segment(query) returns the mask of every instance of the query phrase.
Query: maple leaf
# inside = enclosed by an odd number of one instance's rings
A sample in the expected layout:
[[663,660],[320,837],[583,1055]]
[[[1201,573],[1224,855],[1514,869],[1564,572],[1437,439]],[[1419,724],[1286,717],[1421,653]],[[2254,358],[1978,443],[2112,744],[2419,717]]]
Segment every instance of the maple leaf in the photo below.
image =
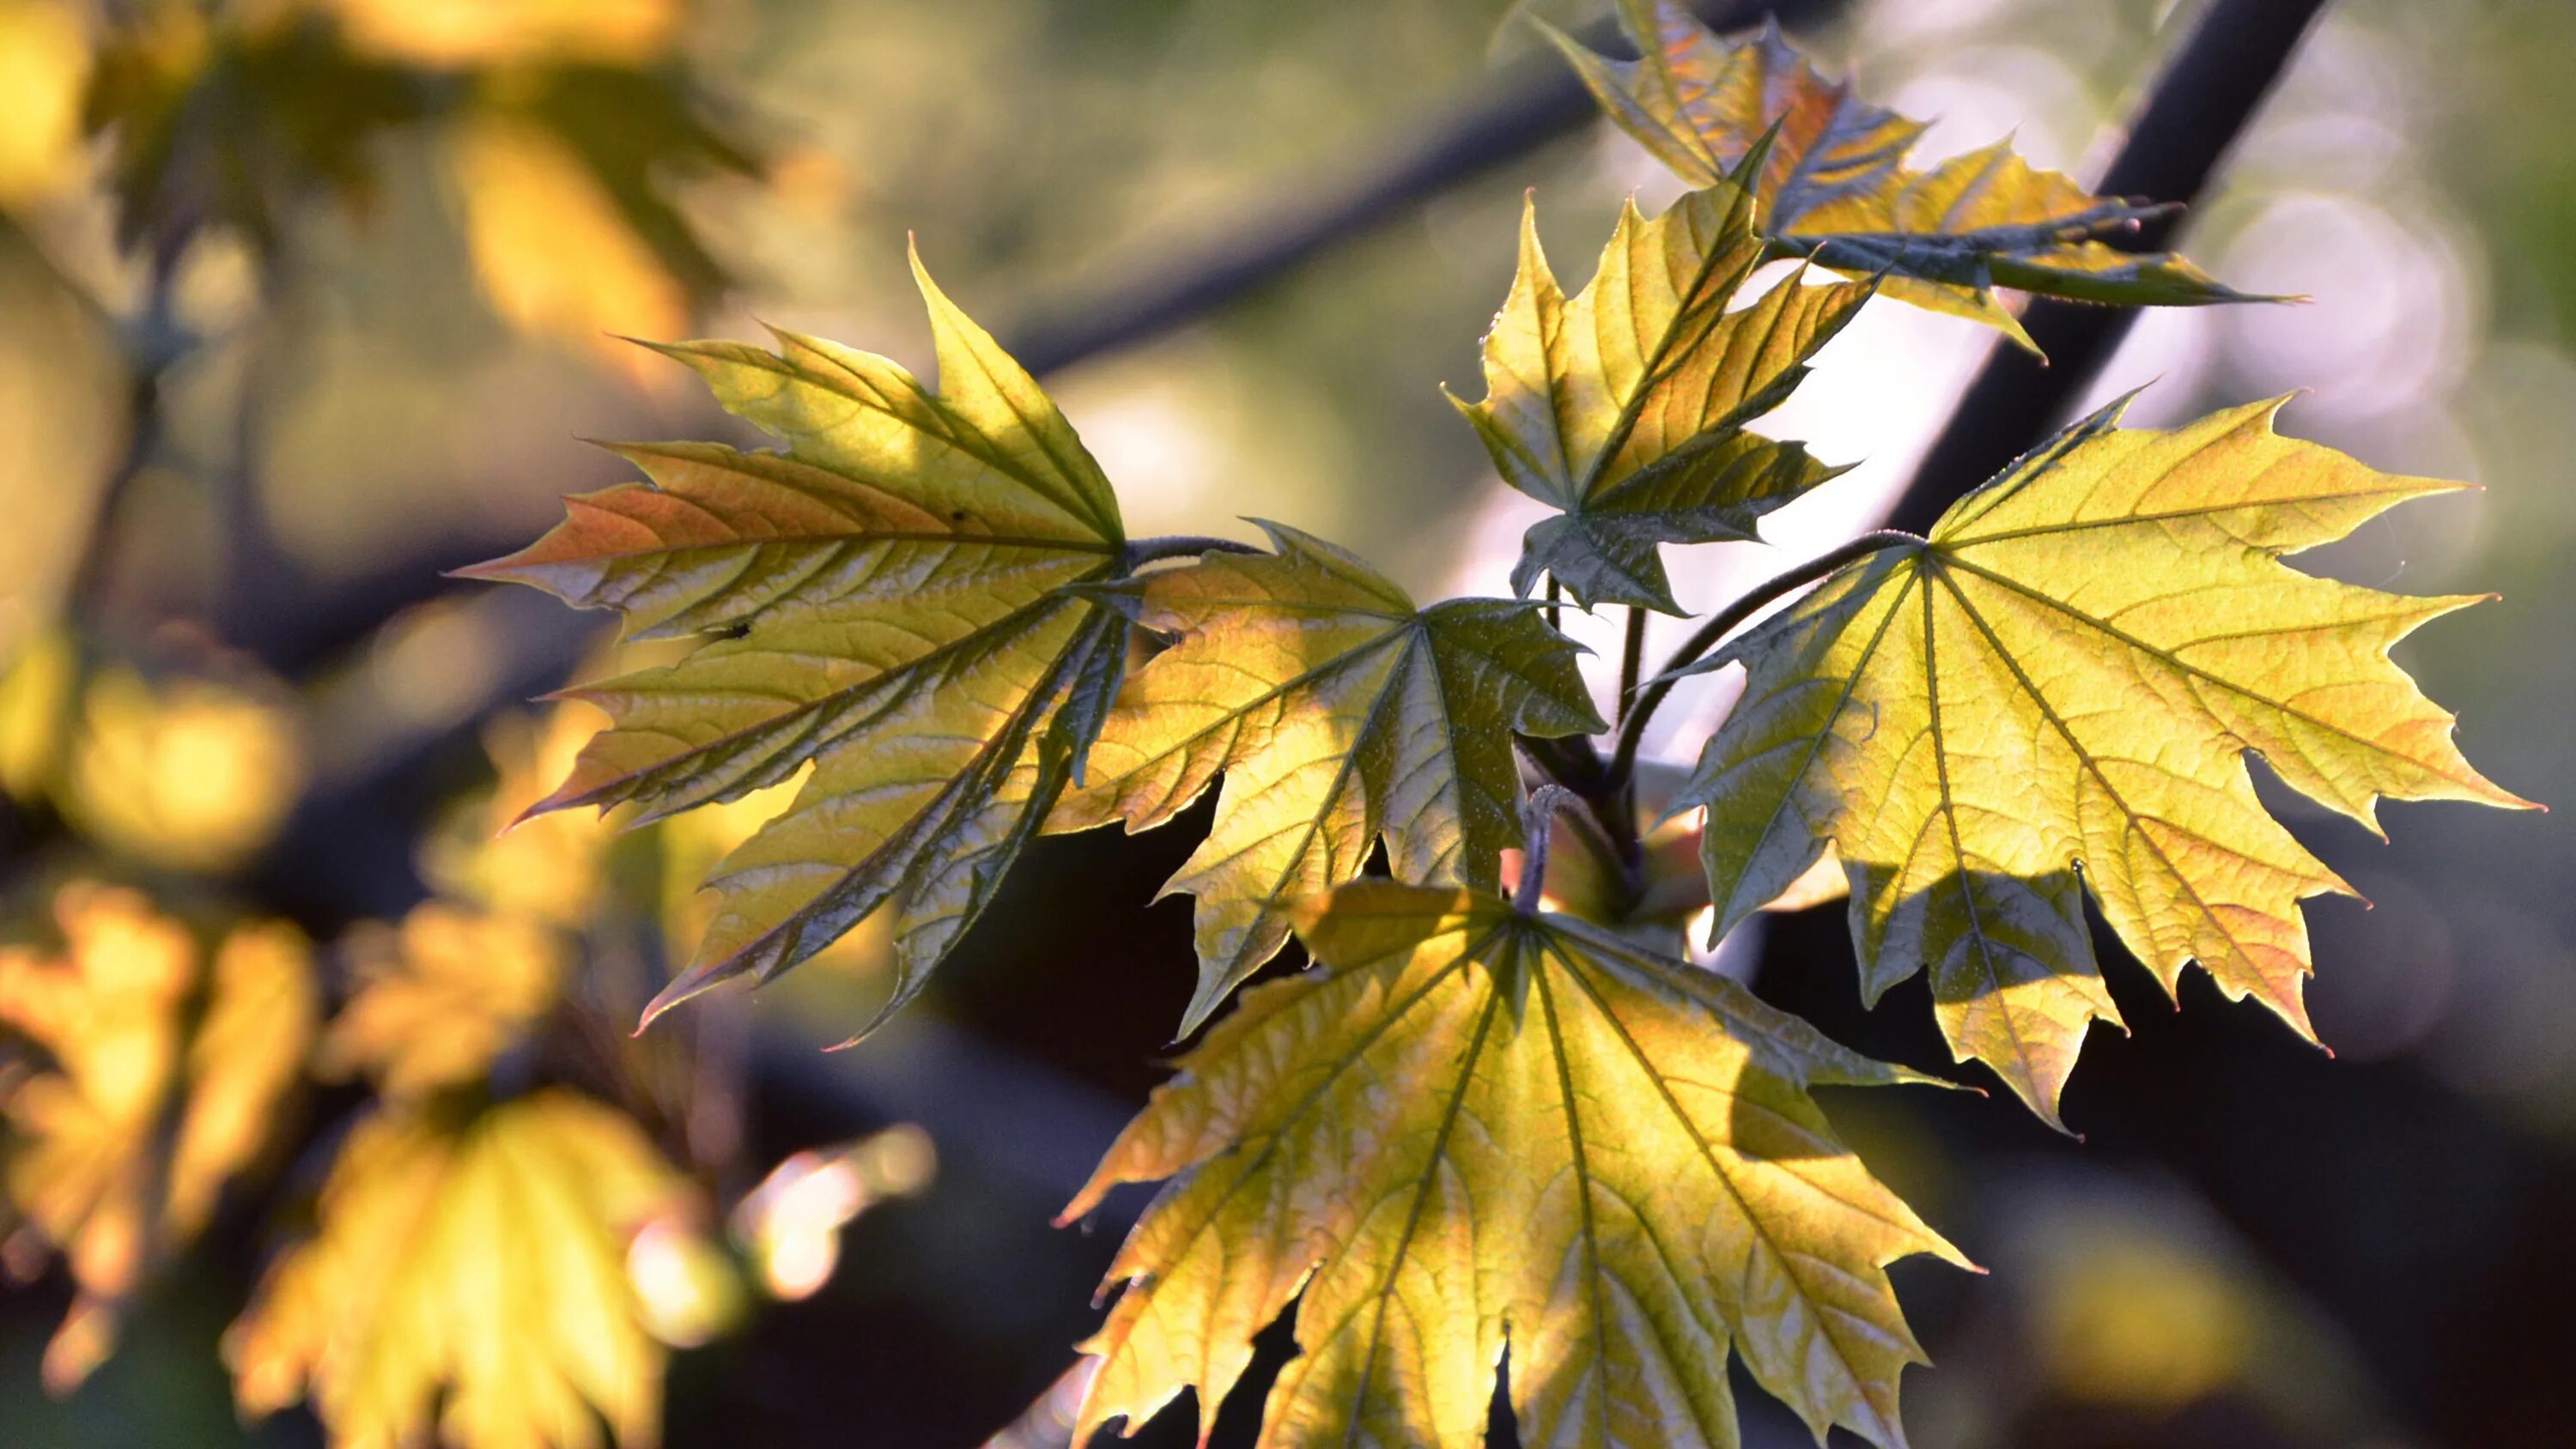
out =
[[1959,1059],[1982,1059],[2050,1123],[2089,1022],[2120,1019],[2098,975],[2080,900],[2088,887],[2115,932],[2168,988],[2196,960],[2230,998],[2256,997],[2313,1040],[2300,993],[2311,964],[2300,899],[2348,889],[2262,808],[2243,755],[2250,749],[2293,789],[2374,829],[2378,797],[2527,804],[2478,775],[2452,743],[2452,723],[2387,656],[2400,637],[2476,598],[2398,596],[2293,571],[2279,556],[2333,540],[2398,502],[2467,485],[2378,473],[2331,449],[2274,434],[2275,401],[2228,410],[2174,432],[2115,428],[2124,400],[2080,422],[1951,507],[1922,544],[1871,554],[1693,670],[1743,663],[1747,686],[1678,801],[1708,807],[1702,852],[1721,932],[1787,888],[1832,842],[1844,863],[1866,997],[1927,966],[1941,1025]]
[[598,1417],[622,1443],[649,1444],[656,1435],[664,1351],[647,1333],[626,1264],[628,1241],[649,1221],[677,1215],[691,1191],[623,1114],[567,1091],[553,1090],[492,1108],[459,1125],[400,1110],[367,1118],[351,1133],[323,1187],[318,1234],[279,1259],[222,1345],[243,1411],[259,1417],[309,1395],[333,1443],[347,1449],[385,1449],[437,1439],[464,1449],[582,1449],[599,1443]]
[[1620,0],[1619,16],[1641,59],[1626,63],[1598,55],[1551,28],[1546,29],[1614,121],[1693,186],[1706,186],[1725,178],[1777,130],[1756,189],[1776,254],[1805,256],[1846,275],[1880,276],[1889,295],[1993,325],[2036,351],[2017,319],[1992,294],[1998,286],[2064,298],[2124,305],[2193,305],[2256,300],[2219,284],[2178,254],[2120,252],[2097,238],[2134,228],[2162,208],[2094,195],[2065,175],[2030,167],[2003,140],[1918,173],[1904,162],[1926,125],[1856,98],[1846,84],[1829,84],[1782,38],[1774,22],[1742,42],[1727,43],[1672,0]]
[[1066,420],[1022,369],[935,287],[915,256],[913,267],[931,316],[941,380],[935,395],[889,359],[782,332],[779,352],[715,341],[662,348],[703,375],[724,407],[786,441],[784,454],[685,443],[618,447],[653,480],[569,499],[567,520],[527,550],[467,572],[543,586],[578,606],[618,608],[635,639],[721,634],[679,662],[566,692],[604,708],[612,723],[582,749],[569,780],[531,810],[633,804],[637,824],[783,782],[812,767],[793,804],[735,849],[708,883],[720,899],[691,965],[649,1006],[646,1017],[733,975],[768,978],[817,952],[880,906],[895,912],[896,985],[878,1020],[917,993],[934,964],[981,910],[1070,777],[1126,666],[1128,619],[1072,587],[1125,574],[1124,537],[1114,493]]
[[42,1049],[51,1067],[0,1085],[0,1124],[5,1124],[7,1197],[37,1233],[63,1251],[80,1293],[45,1356],[44,1382],[57,1393],[75,1387],[112,1348],[119,1311],[159,1256],[203,1230],[223,1185],[252,1162],[274,1131],[277,1105],[296,1077],[317,1013],[308,949],[300,933],[280,923],[249,923],[229,931],[206,963],[190,930],[131,890],[75,882],[58,891],[53,906],[66,944],[60,955],[24,949],[0,950],[0,1024]]
[[1283,1370],[1266,1408],[1264,1445],[1481,1445],[1503,1353],[1521,1443],[1659,1446],[1736,1443],[1725,1365],[1730,1351],[1818,1432],[1839,1423],[1883,1445],[1899,1445],[1898,1376],[1920,1358],[1882,1266],[1920,1252],[1967,1264],[1835,1139],[1808,1087],[1897,1082],[1909,1074],[1845,1050],[1736,986],[1569,917],[1525,914],[1485,893],[1366,880],[1296,907],[1298,929],[1323,969],[1250,991],[1122,1135],[1064,1218],[1080,1217],[1114,1184],[1171,1177],[1109,1270],[1126,1288],[1088,1350],[1100,1360],[1077,1425],[1077,1444],[1114,1417],[1134,1428],[1185,1388],[1195,1389],[1204,1423],[1249,1362],[1252,1336],[1303,1291],[1294,1324],[1302,1355]]
[[442,900],[415,906],[398,926],[364,922],[342,944],[356,992],[324,1033],[315,1053],[316,1071],[325,1078],[344,1079],[364,1072],[387,1099],[405,1100],[482,1080],[494,1059],[519,1041],[555,1002],[568,951],[557,933],[536,919],[485,913]]
[[1512,289],[1483,344],[1487,399],[1472,405],[1451,397],[1480,435],[1506,483],[1561,511],[1529,529],[1512,584],[1524,596],[1544,571],[1580,602],[1642,605],[1680,614],[1657,552],[1661,544],[1753,539],[1756,519],[1837,474],[1797,445],[1745,432],[1743,425],[1780,404],[1805,374],[1805,361],[1848,322],[1872,290],[1864,285],[1807,286],[1793,276],[1737,312],[1726,307],[1765,256],[1746,189],[1723,182],[1685,196],[1651,222],[1627,203],[1592,281],[1569,302],[1552,275],[1537,236],[1534,205],[1525,206],[1519,268]]
[[1233,988],[1283,947],[1291,929],[1281,906],[1356,877],[1382,836],[1402,880],[1494,886],[1501,849],[1518,841],[1519,778],[1511,735],[1560,736],[1604,729],[1575,667],[1576,647],[1525,605],[1503,600],[1450,600],[1425,609],[1351,553],[1293,529],[1265,522],[1275,554],[1219,556],[1137,580],[1123,598],[1146,627],[1178,639],[1128,679],[1090,751],[1087,783],[1060,802],[1049,829],[1078,831],[1122,817],[1132,833],[1164,822],[1225,776],[1210,833],[1165,889],[1195,894],[1200,977],[1180,1034],[1194,1031]]

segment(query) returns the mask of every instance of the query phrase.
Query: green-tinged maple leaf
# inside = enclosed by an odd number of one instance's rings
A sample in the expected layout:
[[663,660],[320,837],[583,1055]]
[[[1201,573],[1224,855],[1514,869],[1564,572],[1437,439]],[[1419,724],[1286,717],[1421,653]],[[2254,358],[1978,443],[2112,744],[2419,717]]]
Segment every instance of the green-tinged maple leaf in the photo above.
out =
[[2346,889],[2262,808],[2243,755],[2252,749],[2292,788],[2374,829],[2378,797],[2525,804],[2477,774],[2452,743],[2452,722],[2387,655],[2416,626],[2476,600],[2392,595],[2293,571],[2278,556],[2334,540],[2395,503],[2465,485],[2378,473],[2335,451],[2273,433],[2274,402],[2233,409],[2173,432],[2115,429],[2120,403],[2078,424],[1951,507],[1921,546],[1887,550],[1846,567],[1806,598],[1697,668],[1744,663],[1747,689],[1705,752],[1680,803],[1709,807],[1702,851],[1722,931],[1781,892],[1833,842],[1846,870],[1867,997],[1927,966],[1941,1026],[1958,1056],[1982,1059],[2050,1122],[2089,1022],[2119,1020],[2097,972],[2080,901],[2087,886],[2122,941],[2173,991],[2183,965],[2197,960],[2232,999],[2254,995],[2312,1039],[2300,992],[2312,965],[2299,900]]
[[2065,175],[2030,167],[2003,141],[1917,172],[1904,163],[1925,125],[1859,99],[1843,84],[1827,84],[1769,23],[1760,33],[1730,44],[1670,0],[1620,0],[1621,21],[1642,57],[1627,63],[1600,56],[1549,30],[1612,120],[1692,185],[1707,186],[1727,176],[1778,128],[1756,190],[1776,253],[1803,256],[1850,276],[1883,276],[1886,292],[1923,306],[1988,322],[2031,347],[2017,319],[1992,294],[1996,286],[2079,300],[2127,305],[2198,305],[2251,299],[2220,284],[2178,254],[2121,252],[2098,238],[2133,228],[2157,208],[2092,194]]
[[489,1109],[459,1126],[404,1111],[369,1117],[348,1138],[323,1189],[318,1234],[274,1263],[251,1306],[225,1335],[224,1350],[244,1412],[260,1416],[307,1397],[336,1446],[378,1449],[436,1441],[466,1449],[587,1449],[600,1443],[600,1419],[620,1443],[649,1444],[656,1436],[665,1350],[648,1335],[626,1263],[628,1240],[649,1221],[680,1213],[691,1191],[625,1116],[560,1089]]
[[1402,590],[1348,552],[1290,528],[1266,523],[1276,554],[1210,556],[1201,564],[1144,576],[1125,592],[1143,625],[1178,640],[1128,679],[1090,751],[1086,787],[1066,794],[1049,828],[1075,831],[1123,818],[1132,832],[1163,823],[1224,775],[1212,831],[1167,887],[1195,895],[1200,978],[1181,1032],[1194,1031],[1232,989],[1282,948],[1291,930],[1282,906],[1355,878],[1382,836],[1401,880],[1494,886],[1501,850],[1519,840],[1513,732],[1549,738],[1604,729],[1575,667],[1576,648],[1528,606],[1505,600],[1451,600],[1420,610]]
[[1743,424],[1779,405],[1805,374],[1805,361],[1852,317],[1872,289],[1860,284],[1810,287],[1788,278],[1743,310],[1725,308],[1766,254],[1745,189],[1723,182],[1684,197],[1651,222],[1626,205],[1592,282],[1569,302],[1552,275],[1537,238],[1534,207],[1525,211],[1518,275],[1483,344],[1487,399],[1472,405],[1453,399],[1477,430],[1506,482],[1561,512],[1529,529],[1512,583],[1524,596],[1544,571],[1584,604],[1626,603],[1679,613],[1657,551],[1660,544],[1753,539],[1756,520],[1835,474],[1795,443],[1776,442],[1745,431]]
[[720,899],[691,966],[653,1003],[653,1013],[730,976],[769,977],[814,954],[880,906],[893,911],[898,975],[887,1013],[917,993],[934,964],[989,900],[1007,866],[1047,814],[1112,698],[1127,657],[1127,617],[1070,587],[1124,574],[1124,537],[1114,494],[1069,424],[1033,381],[931,283],[914,261],[935,334],[941,385],[936,396],[888,359],[785,333],[779,352],[715,341],[662,349],[700,372],[725,407],[786,441],[784,454],[683,443],[619,448],[653,479],[571,499],[567,521],[527,550],[471,572],[540,585],[579,605],[619,609],[636,638],[723,634],[677,663],[569,692],[606,710],[612,723],[583,749],[568,781],[533,809],[634,804],[639,823],[778,783],[813,767],[792,805],[732,852],[708,883]]
[[1088,1351],[1099,1358],[1075,1442],[1122,1415],[1131,1430],[1188,1387],[1205,1423],[1251,1359],[1251,1337],[1296,1299],[1297,1358],[1281,1373],[1265,1411],[1264,1445],[1480,1446],[1505,1350],[1521,1443],[1611,1446],[1734,1445],[1729,1352],[1818,1431],[1841,1424],[1884,1446],[1901,1444],[1897,1379],[1920,1356],[1882,1267],[1917,1252],[1966,1262],[1836,1140],[1808,1087],[1893,1082],[1908,1074],[1842,1049],[1739,987],[1568,917],[1523,914],[1488,894],[1366,880],[1297,906],[1297,926],[1322,968],[1248,993],[1120,1138],[1065,1217],[1079,1217],[1115,1183],[1172,1178],[1120,1251],[1109,1280],[1128,1284]]

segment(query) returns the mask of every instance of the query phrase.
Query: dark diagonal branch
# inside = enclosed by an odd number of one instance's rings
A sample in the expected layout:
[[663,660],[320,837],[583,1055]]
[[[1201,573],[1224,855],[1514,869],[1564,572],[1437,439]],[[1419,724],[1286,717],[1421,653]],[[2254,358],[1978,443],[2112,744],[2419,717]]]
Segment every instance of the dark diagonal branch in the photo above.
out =
[[[2097,189],[2102,194],[2194,205],[2275,84],[2326,0],[2213,0],[2183,45],[2162,69]],[[1997,344],[1886,520],[1891,527],[1926,532],[1950,502],[1987,479],[2062,423],[2116,351],[2136,316],[2133,310],[2036,299],[2023,318],[2026,330],[2048,359],[2045,366],[2023,349]],[[2167,249],[2182,217],[2169,211],[2110,244],[2141,252]]]

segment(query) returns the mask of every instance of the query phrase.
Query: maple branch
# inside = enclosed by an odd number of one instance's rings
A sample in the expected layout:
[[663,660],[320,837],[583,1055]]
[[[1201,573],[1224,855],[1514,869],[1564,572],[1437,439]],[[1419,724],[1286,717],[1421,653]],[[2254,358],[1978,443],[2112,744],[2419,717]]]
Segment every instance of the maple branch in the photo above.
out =
[[[1060,313],[1042,312],[1007,333],[1009,351],[1035,376],[1160,335],[1257,290],[1340,244],[1405,215],[1418,204],[1594,122],[1600,110],[1575,73],[1547,47],[1498,78],[1485,95],[1415,133],[1419,139],[1381,164],[1335,185],[1289,186],[1278,193],[1324,200],[1258,215],[1184,261],[1147,264]],[[1688,0],[1686,7],[1721,33],[1755,26],[1768,15],[1790,30],[1804,28],[1840,8],[1840,0]],[[1591,49],[1618,56],[1632,53],[1618,27],[1606,19],[1576,34]]]
[[1524,914],[1535,912],[1547,871],[1555,815],[1563,808],[1584,803],[1575,792],[1553,783],[1540,786],[1526,797],[1520,810],[1524,829],[1524,847],[1521,873],[1512,896],[1513,906]]
[[1627,614],[1617,700],[1618,714],[1623,721],[1633,706],[1641,680],[1647,612],[1643,607],[1631,605]]
[[[2163,70],[2127,129],[2127,139],[2095,189],[2105,196],[2142,195],[2174,204],[2129,234],[2102,238],[2122,250],[2149,252],[2167,249],[2185,208],[2194,203],[2272,88],[2326,0],[2215,0]],[[1886,520],[1893,527],[1927,531],[1949,503],[1999,471],[2061,424],[2113,356],[2135,318],[2136,310],[2034,298],[2021,320],[2046,361],[1999,339]]]
[[1816,583],[1847,564],[1889,548],[1923,546],[1926,540],[1914,533],[1894,528],[1869,532],[1759,584],[1712,616],[1666,659],[1656,678],[1644,686],[1634,706],[1623,718],[1606,776],[1613,786],[1624,789],[1631,776],[1646,725],[1676,683],[1676,673],[1702,657],[1726,637],[1771,604],[1797,590]]

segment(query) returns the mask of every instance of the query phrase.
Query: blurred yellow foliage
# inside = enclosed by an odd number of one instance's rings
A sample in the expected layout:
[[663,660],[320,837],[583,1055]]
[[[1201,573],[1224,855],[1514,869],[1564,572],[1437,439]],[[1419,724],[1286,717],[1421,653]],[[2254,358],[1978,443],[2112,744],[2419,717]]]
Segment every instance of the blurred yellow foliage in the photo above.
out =
[[434,901],[415,907],[397,927],[370,922],[348,935],[343,946],[358,986],[350,1002],[328,1027],[317,1052],[316,1069],[327,1078],[367,1074],[387,1098],[403,1100],[475,1081],[555,1001],[565,950],[557,933],[540,923]]
[[188,1239],[204,1226],[220,1186],[258,1155],[311,1038],[317,1006],[306,944],[292,928],[271,922],[237,927],[224,938],[205,972],[192,933],[133,891],[84,883],[63,887],[53,905],[66,946],[60,954],[18,948],[0,951],[0,1023],[41,1049],[53,1066],[8,1085],[0,1107],[7,1129],[8,1198],[32,1231],[65,1253],[82,1297],[46,1355],[45,1380],[57,1393],[75,1386],[112,1344],[115,1306],[137,1286],[158,1246]]
[[668,337],[684,330],[688,316],[688,296],[622,214],[616,201],[568,146],[537,124],[498,113],[466,118],[452,139],[453,170],[463,203],[465,237],[477,276],[495,311],[515,329],[589,348],[646,386],[666,381],[649,353],[617,341],[610,333]]
[[338,15],[352,50],[381,58],[439,68],[545,62],[644,65],[666,55],[682,12],[681,0],[323,0],[324,8]]
[[2053,1380],[2070,1399],[2163,1410],[2192,1402],[2234,1382],[2257,1348],[2257,1327],[2264,1309],[2224,1263],[2179,1242],[2135,1234],[2089,1234],[2079,1250],[2056,1254],[2038,1300],[2036,1334]]
[[319,1235],[281,1258],[223,1344],[243,1410],[261,1416],[308,1395],[338,1449],[389,1449],[437,1438],[462,1449],[593,1449],[603,1417],[617,1441],[649,1444],[656,1434],[665,1350],[648,1334],[627,1260],[630,1241],[649,1224],[687,1218],[692,1192],[622,1113],[567,1091],[553,1090],[492,1108],[457,1128],[400,1110],[366,1120],[349,1138],[322,1193]]
[[456,811],[424,845],[421,862],[424,875],[443,894],[466,900],[497,914],[523,917],[574,930],[588,923],[599,907],[606,876],[605,855],[616,831],[596,813],[562,812],[525,819],[520,818],[563,774],[601,722],[596,710],[557,707],[539,719],[514,714],[495,721],[484,733],[484,747],[497,775],[490,794]]
[[82,15],[68,0],[0,0],[0,127],[0,206],[15,206],[62,193],[82,176],[81,107],[91,61]]
[[82,692],[58,800],[67,818],[97,842],[162,866],[211,871],[239,863],[268,842],[301,788],[305,769],[303,731],[290,703],[270,693],[202,678],[181,678],[158,686],[128,669],[110,667],[95,674]]

